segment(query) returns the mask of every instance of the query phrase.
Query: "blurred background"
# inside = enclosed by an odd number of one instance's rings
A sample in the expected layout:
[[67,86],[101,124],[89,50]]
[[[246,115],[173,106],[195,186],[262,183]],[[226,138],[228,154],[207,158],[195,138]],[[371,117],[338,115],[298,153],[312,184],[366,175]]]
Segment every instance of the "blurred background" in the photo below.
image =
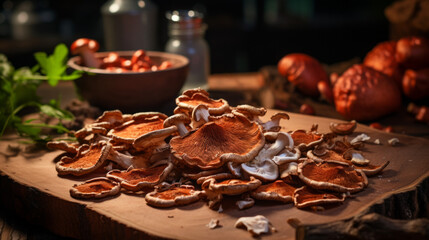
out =
[[[168,38],[165,12],[177,9],[194,9],[202,12],[208,27],[205,37],[210,47],[210,73],[245,72],[257,71],[262,67],[268,65],[276,65],[279,59],[286,54],[294,52],[306,53],[326,64],[330,64],[355,58],[363,58],[367,52],[379,42],[394,38],[397,33],[385,14],[385,9],[396,1],[390,0],[346,0],[235,0],[199,1],[183,0],[179,1],[169,0],[152,0],[157,12],[156,33],[156,50],[163,51]],[[60,1],[50,0],[0,0],[0,52],[6,54],[15,66],[31,66],[35,64],[32,54],[37,51],[51,52],[56,44],[63,42],[69,46],[73,40],[82,37],[92,38],[100,41],[101,52],[105,47],[101,9],[106,0],[64,0]]]

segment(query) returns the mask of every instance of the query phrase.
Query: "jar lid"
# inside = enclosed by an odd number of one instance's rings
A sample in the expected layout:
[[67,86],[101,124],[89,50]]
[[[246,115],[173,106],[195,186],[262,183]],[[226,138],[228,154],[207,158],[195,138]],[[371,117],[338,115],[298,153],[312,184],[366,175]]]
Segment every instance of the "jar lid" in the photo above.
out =
[[201,27],[203,18],[203,14],[200,12],[193,10],[174,10],[166,13],[166,18],[172,22],[170,23],[176,24],[180,26],[180,28],[197,28]]

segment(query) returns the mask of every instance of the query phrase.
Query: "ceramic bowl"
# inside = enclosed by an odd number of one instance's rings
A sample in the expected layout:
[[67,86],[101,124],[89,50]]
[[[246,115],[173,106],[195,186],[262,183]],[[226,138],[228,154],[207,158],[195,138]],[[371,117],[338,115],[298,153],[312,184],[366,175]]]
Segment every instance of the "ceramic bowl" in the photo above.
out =
[[[118,109],[124,112],[130,113],[144,111],[152,111],[157,110],[166,104],[173,102],[176,97],[180,95],[180,91],[187,77],[189,68],[189,59],[180,55],[162,52],[148,51],[146,53],[156,65],[166,60],[171,62],[172,66],[164,70],[141,72],[124,72],[120,73],[112,72],[100,69],[93,69],[80,65],[81,59],[79,56],[70,58],[67,65],[72,69],[77,70],[81,70],[85,72],[81,78],[75,80],[75,85],[80,96],[94,106],[98,107],[102,110],[111,110]],[[119,56],[130,59],[134,51],[117,51]],[[97,58],[102,58],[107,56],[109,52],[100,52],[95,54]]]

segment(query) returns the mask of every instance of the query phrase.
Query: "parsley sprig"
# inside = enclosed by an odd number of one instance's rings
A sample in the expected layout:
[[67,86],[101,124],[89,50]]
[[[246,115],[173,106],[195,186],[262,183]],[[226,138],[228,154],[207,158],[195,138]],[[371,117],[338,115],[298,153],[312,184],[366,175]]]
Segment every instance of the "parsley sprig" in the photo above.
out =
[[[5,55],[0,54],[0,137],[4,134],[7,129],[14,129],[19,135],[30,138],[33,142],[40,143],[44,143],[51,140],[51,136],[42,134],[42,130],[46,128],[54,129],[59,133],[65,133],[69,130],[63,126],[62,120],[72,120],[74,116],[69,112],[61,108],[59,100],[52,99],[47,103],[43,103],[37,93],[37,89],[43,81],[47,81],[53,87],[57,85],[60,80],[73,80],[79,78],[83,72],[74,70],[70,75],[67,71],[68,49],[65,44],[58,44],[51,56],[43,52],[38,52],[34,54],[37,63],[33,68],[25,67],[17,69],[10,63]],[[23,121],[20,115],[24,109],[31,109],[39,112],[40,119],[35,118]],[[39,120],[45,117],[54,118],[58,120],[56,124],[49,124]]]

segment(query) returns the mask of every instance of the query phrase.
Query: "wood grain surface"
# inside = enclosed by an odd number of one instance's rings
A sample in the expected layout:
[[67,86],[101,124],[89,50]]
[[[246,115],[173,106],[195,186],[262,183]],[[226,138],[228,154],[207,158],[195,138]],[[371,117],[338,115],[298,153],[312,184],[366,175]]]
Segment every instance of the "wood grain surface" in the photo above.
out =
[[[5,154],[0,154],[0,185],[2,192],[0,199],[2,203],[30,222],[44,227],[61,236],[83,239],[101,238],[106,239],[140,238],[207,239],[254,239],[249,233],[242,229],[235,228],[234,224],[239,217],[259,215],[263,215],[269,219],[278,232],[262,235],[262,239],[295,239],[295,230],[286,221],[291,218],[297,218],[302,224],[320,225],[351,218],[364,212],[393,195],[408,191],[414,188],[429,176],[429,140],[398,134],[389,134],[359,124],[354,135],[365,133],[371,137],[371,142],[380,139],[381,145],[369,143],[365,145],[364,154],[374,164],[380,164],[386,161],[391,161],[382,174],[369,179],[369,186],[345,201],[342,205],[322,211],[299,210],[292,205],[270,202],[257,202],[254,207],[246,210],[238,210],[235,206],[235,197],[226,197],[223,203],[223,212],[211,211],[204,201],[177,208],[159,209],[147,206],[143,194],[139,195],[123,192],[116,197],[93,201],[78,200],[71,197],[68,191],[72,185],[103,174],[101,173],[80,177],[58,177],[54,165],[61,151],[41,152],[32,156],[19,154],[8,158]],[[331,119],[290,113],[290,120],[281,122],[283,132],[298,129],[310,129],[311,125],[317,123],[321,133],[329,132],[329,123],[341,121]],[[7,153],[8,145],[16,145],[19,140],[11,136],[5,136],[0,142],[0,153]],[[206,226],[213,219],[219,219],[221,227],[212,230]],[[386,142],[395,136],[401,142],[396,146],[391,146]],[[274,112],[270,109],[264,119],[268,119]]]

